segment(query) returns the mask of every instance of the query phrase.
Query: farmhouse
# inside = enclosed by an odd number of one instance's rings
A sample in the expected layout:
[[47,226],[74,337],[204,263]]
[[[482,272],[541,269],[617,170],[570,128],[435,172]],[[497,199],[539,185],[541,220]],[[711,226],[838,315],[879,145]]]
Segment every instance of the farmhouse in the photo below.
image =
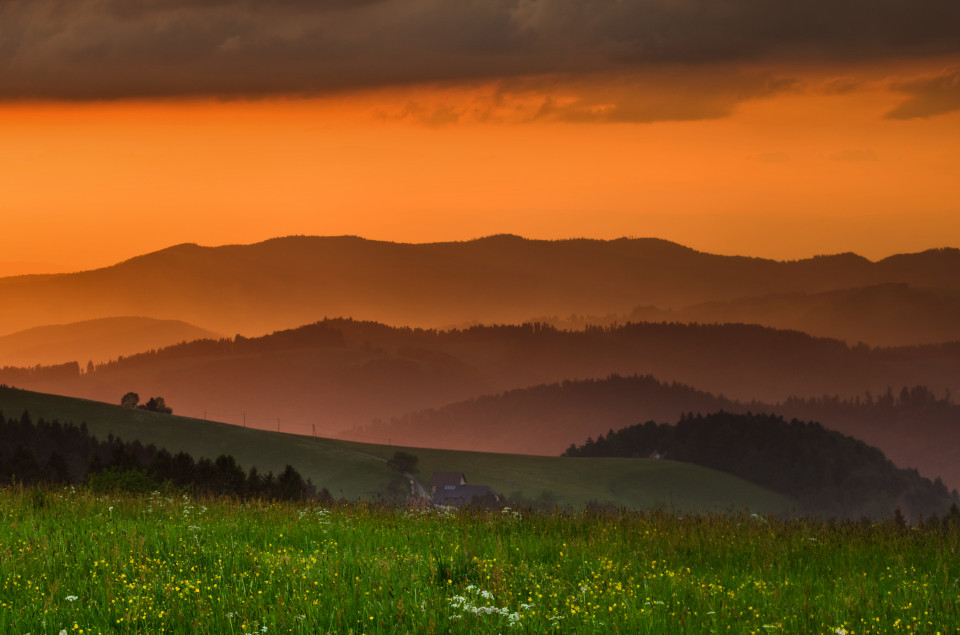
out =
[[487,505],[499,503],[501,499],[500,495],[490,487],[485,485],[468,485],[464,474],[457,472],[434,472],[431,478],[430,485],[431,501],[436,505],[462,506],[470,503]]

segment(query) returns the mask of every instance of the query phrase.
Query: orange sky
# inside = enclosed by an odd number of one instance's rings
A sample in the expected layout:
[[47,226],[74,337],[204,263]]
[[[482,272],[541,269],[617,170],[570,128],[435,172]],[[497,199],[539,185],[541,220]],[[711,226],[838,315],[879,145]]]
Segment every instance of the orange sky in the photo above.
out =
[[[93,268],[184,241],[205,244],[246,243],[286,234],[357,235],[377,239],[417,242],[466,239],[505,231],[535,238],[659,236],[707,251],[787,259],[851,250],[873,258],[937,246],[960,246],[960,111],[903,120],[884,117],[903,100],[889,74],[860,73],[851,88],[836,89],[847,76],[808,72],[794,87],[730,104],[728,115],[682,121],[614,122],[535,117],[545,98],[538,86],[504,95],[488,84],[382,89],[324,98],[235,100],[183,99],[85,102],[15,102],[0,105],[0,205],[4,249],[0,262],[54,262],[69,268]],[[583,102],[599,113],[606,97],[590,85],[549,88],[551,99]],[[932,72],[953,68],[949,60],[931,66]]]

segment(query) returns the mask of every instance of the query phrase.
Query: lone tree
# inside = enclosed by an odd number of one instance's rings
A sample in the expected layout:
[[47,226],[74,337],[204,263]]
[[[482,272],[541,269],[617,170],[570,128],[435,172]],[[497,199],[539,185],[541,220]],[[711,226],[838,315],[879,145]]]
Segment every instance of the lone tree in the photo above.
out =
[[120,404],[122,406],[130,408],[136,408],[139,402],[139,395],[134,392],[127,392],[122,398]]
[[401,473],[405,473],[414,474],[418,472],[418,457],[409,453],[401,451],[397,451],[387,463],[389,467]]

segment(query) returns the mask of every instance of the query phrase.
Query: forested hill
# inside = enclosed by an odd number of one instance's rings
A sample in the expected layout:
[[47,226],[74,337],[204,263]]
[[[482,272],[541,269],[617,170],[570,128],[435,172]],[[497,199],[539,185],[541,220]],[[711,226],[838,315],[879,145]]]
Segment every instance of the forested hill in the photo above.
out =
[[647,457],[654,456],[701,465],[729,473],[797,499],[804,513],[849,518],[889,516],[898,506],[909,518],[946,513],[958,499],[956,489],[952,495],[938,478],[934,483],[919,476],[915,470],[898,469],[879,450],[853,438],[825,429],[818,424],[794,420],[787,422],[781,417],[772,415],[720,413],[683,417],[674,425],[651,422],[630,426],[587,441],[581,446],[572,445],[563,455],[570,457]]
[[406,244],[366,240],[355,237],[285,237],[254,244],[212,247],[184,244],[134,258],[111,267],[85,272],[0,279],[0,334],[48,324],[121,315],[183,320],[219,332],[256,334],[313,321],[322,316],[344,315],[396,324],[431,326],[480,322],[517,322],[541,315],[628,313],[636,305],[653,305],[667,310],[705,302],[778,293],[811,293],[897,282],[920,288],[960,289],[960,250],[947,249],[895,256],[874,263],[851,253],[789,262],[707,254],[659,239],[573,240],[547,241],[500,235],[464,242]]
[[561,453],[569,443],[648,420],[673,422],[684,412],[774,412],[790,418],[819,422],[827,428],[854,437],[882,450],[897,466],[915,468],[928,478],[940,478],[951,488],[960,488],[960,466],[954,449],[960,446],[960,405],[953,403],[949,390],[936,394],[925,386],[902,387],[843,398],[835,395],[804,398],[793,397],[778,402],[738,401],[678,383],[662,382],[652,376],[611,376],[604,378],[543,384],[479,397],[443,406],[409,413],[367,426],[366,433],[385,438],[402,439],[409,444],[492,451],[512,448],[521,452]]

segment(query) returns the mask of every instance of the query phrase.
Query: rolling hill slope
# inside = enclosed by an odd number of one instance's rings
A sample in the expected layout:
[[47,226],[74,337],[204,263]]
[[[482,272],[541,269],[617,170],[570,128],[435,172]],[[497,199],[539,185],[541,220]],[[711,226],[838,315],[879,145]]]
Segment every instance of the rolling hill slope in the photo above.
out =
[[762,513],[776,513],[790,510],[792,500],[726,474],[682,463],[636,459],[611,459],[587,460],[404,448],[347,442],[267,432],[201,420],[145,412],[95,402],[0,387],[0,410],[10,417],[28,409],[34,419],[86,422],[89,430],[99,437],[114,435],[200,456],[215,457],[224,453],[232,454],[243,467],[278,472],[289,462],[319,487],[327,487],[333,495],[352,499],[373,498],[383,492],[392,474],[385,462],[400,448],[415,454],[427,479],[432,471],[465,471],[470,482],[488,484],[504,494],[518,493],[528,500],[545,496],[561,505],[582,505],[592,501],[633,508],[662,507],[678,511],[740,511],[746,508]]

